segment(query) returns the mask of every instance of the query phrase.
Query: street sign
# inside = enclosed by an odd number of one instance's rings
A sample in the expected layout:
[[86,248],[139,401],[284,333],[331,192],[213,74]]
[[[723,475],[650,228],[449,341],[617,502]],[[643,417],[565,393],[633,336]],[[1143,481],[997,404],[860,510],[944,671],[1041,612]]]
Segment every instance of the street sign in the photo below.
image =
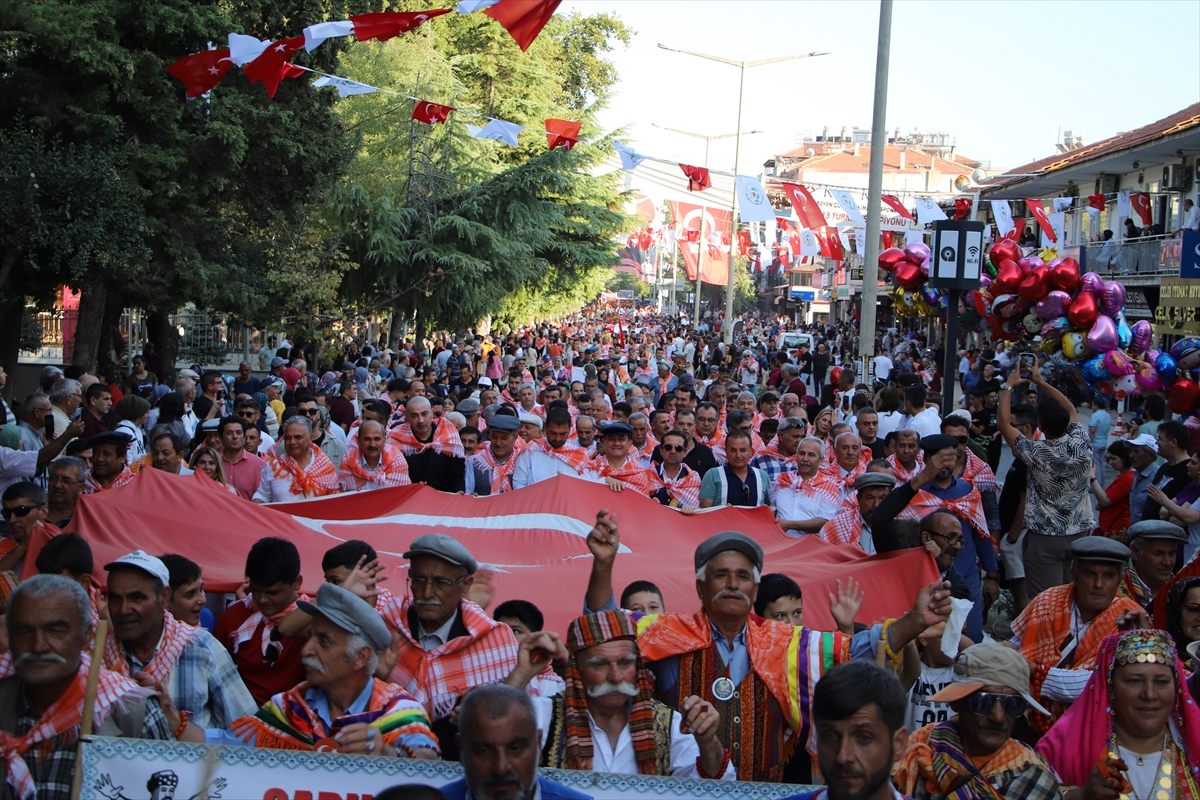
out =
[[979,288],[983,255],[983,222],[956,220],[943,220],[935,223],[934,240],[931,257],[929,283],[933,288],[967,290]]
[[812,289],[791,289],[789,297],[790,301],[794,302],[798,301],[809,302],[814,302],[816,298],[816,292]]

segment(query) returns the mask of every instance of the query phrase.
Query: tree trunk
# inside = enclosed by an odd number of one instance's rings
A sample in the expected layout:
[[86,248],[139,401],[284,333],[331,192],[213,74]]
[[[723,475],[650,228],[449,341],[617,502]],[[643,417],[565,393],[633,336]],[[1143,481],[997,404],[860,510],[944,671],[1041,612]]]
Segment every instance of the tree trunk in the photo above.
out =
[[12,404],[17,366],[19,356],[23,314],[25,305],[23,297],[19,296],[0,308],[0,363],[6,367],[10,374],[10,378],[3,390],[4,397]]
[[173,388],[176,375],[176,365],[179,349],[179,334],[177,328],[172,324],[167,314],[158,312],[152,312],[147,319],[147,331],[149,338],[155,345],[156,352],[162,359],[165,367],[164,384]]
[[402,341],[401,333],[402,329],[401,321],[405,315],[405,311],[401,307],[400,303],[396,302],[393,306],[391,317],[388,326],[388,346],[391,350],[399,352]]
[[120,329],[121,318],[124,312],[123,303],[115,296],[110,295],[106,304],[106,309],[102,326],[100,349],[98,355],[97,374],[103,375],[106,370],[113,368],[119,369],[129,345]]
[[73,344],[71,364],[85,366],[89,372],[95,374],[97,363],[97,357],[103,330],[107,297],[107,290],[102,281],[82,288]]

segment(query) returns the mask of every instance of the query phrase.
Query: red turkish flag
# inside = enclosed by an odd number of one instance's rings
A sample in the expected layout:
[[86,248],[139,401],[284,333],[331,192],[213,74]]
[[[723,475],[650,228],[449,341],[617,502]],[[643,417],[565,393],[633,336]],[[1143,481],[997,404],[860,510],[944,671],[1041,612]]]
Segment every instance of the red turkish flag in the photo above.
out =
[[1019,241],[1025,227],[1025,219],[1013,219],[1013,228],[1008,233],[1003,235],[1001,238],[1010,240],[1015,242]]
[[748,231],[737,231],[738,243],[738,248],[739,256],[743,257],[747,257],[750,246],[750,239]]
[[279,85],[282,80],[290,78],[297,78],[304,75],[307,71],[296,65],[289,62],[280,66],[274,73],[263,80],[262,83],[267,91],[268,97],[273,99]]
[[448,13],[452,9],[438,9],[422,12],[381,12],[361,14],[350,17],[357,41],[374,40],[386,41],[398,35],[412,30],[431,18]]
[[731,226],[732,212],[728,209],[719,209],[688,203],[671,201],[670,205],[672,217],[686,234],[679,239],[686,272],[689,280],[696,280],[698,266],[701,279],[704,283],[727,286],[729,275],[729,250],[727,245],[714,244],[713,232],[720,231],[716,241],[727,242]]
[[844,250],[837,231],[827,226],[823,226],[814,231],[818,238],[821,244],[821,254],[826,257],[832,258],[840,264],[844,259]]
[[680,163],[679,166],[688,179],[688,191],[702,191],[711,186],[710,174],[708,169],[684,164]]
[[783,183],[783,188],[793,206],[801,225],[808,229],[815,230],[826,226],[827,222],[816,201],[804,186],[792,183]]
[[522,51],[526,51],[548,22],[562,0],[501,0],[498,3],[484,10],[484,14],[496,20],[507,29]]
[[916,222],[912,214],[897,197],[889,195],[882,195],[882,201],[886,204],[902,217],[911,221]]
[[274,96],[274,89],[269,85],[269,81],[273,81],[275,86],[285,77],[290,77],[283,74],[285,62],[298,52],[304,48],[305,37],[301,35],[271,43],[264,52],[252,61],[244,65],[243,69],[247,77],[252,83],[261,82],[267,87],[269,96]]
[[893,247],[894,235],[894,231],[882,231],[882,240],[883,248],[886,249]]
[[229,49],[221,49],[198,52],[181,59],[168,67],[169,74],[183,82],[186,87],[186,97],[190,99],[201,95],[212,89],[224,76],[233,64]]
[[955,201],[955,219],[966,219],[970,212],[972,200],[967,198],[957,198]]
[[561,147],[570,150],[578,141],[582,122],[557,119],[546,119],[545,124],[547,133],[548,147],[551,150]]
[[795,225],[788,223],[787,230],[788,240],[790,252],[795,256],[799,256],[801,252],[801,247],[802,243],[800,234]]
[[1096,194],[1088,197],[1088,207],[1095,210],[1103,211],[1106,207],[1106,198],[1104,194]]
[[1057,242],[1057,234],[1054,230],[1049,220],[1045,210],[1040,200],[1026,200],[1025,202],[1028,209],[1037,222],[1048,239],[1053,242]]
[[428,124],[444,124],[447,120],[450,112],[456,110],[455,107],[419,100],[415,105],[412,114],[412,119]]
[[1143,192],[1137,192],[1130,195],[1130,200],[1133,210],[1140,218],[1143,225],[1146,226],[1150,225],[1152,221],[1152,216],[1149,193]]

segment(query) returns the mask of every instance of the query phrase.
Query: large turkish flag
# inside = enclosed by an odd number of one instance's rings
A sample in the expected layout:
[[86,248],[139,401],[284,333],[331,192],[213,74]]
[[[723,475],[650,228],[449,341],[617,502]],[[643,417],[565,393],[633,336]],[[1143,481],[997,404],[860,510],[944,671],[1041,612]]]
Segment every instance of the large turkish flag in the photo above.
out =
[[730,209],[720,209],[689,203],[671,201],[671,212],[679,230],[698,231],[698,241],[691,241],[691,237],[681,236],[677,239],[682,254],[688,279],[696,280],[698,262],[701,278],[704,283],[724,286],[728,284],[729,272],[729,261],[732,213]]

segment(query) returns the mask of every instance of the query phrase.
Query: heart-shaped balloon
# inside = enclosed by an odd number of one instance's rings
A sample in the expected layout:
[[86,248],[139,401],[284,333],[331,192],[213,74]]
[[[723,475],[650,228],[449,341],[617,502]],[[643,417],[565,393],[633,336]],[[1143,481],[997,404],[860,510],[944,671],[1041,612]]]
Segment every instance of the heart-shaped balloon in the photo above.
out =
[[1146,320],[1139,320],[1131,327],[1131,340],[1127,350],[1134,355],[1140,355],[1146,351],[1151,342],[1153,334],[1153,329],[1151,323]]
[[879,254],[878,261],[879,269],[888,272],[893,272],[897,264],[905,259],[905,254],[903,250],[899,248],[892,247],[884,250]]
[[1002,262],[1006,260],[1016,261],[1020,256],[1020,250],[1017,244],[1011,240],[1003,239],[994,244],[989,251],[989,259],[994,266],[999,268]]
[[[1110,373],[1114,376],[1122,376],[1129,375],[1135,372],[1134,362],[1129,359],[1120,349],[1113,349],[1105,352],[1105,363]],[[1099,324],[1100,320],[1096,323]]]
[[1085,291],[1093,295],[1098,299],[1103,292],[1104,288],[1104,282],[1100,275],[1094,272],[1090,272],[1083,275],[1081,279],[1080,291]]
[[1075,328],[1085,331],[1090,331],[1099,315],[1099,310],[1095,296],[1088,292],[1081,291],[1072,302],[1066,314],[1067,318]]
[[1163,384],[1168,385],[1176,380],[1178,371],[1178,366],[1175,358],[1169,354],[1162,353],[1153,361],[1156,373]]
[[1086,343],[1091,350],[1102,353],[1115,349],[1118,345],[1116,326],[1111,317],[1100,315],[1096,319],[1086,338]]
[[903,288],[907,290],[917,290],[923,284],[925,277],[916,264],[908,260],[897,263],[894,273],[897,283]]
[[1032,272],[1035,266],[1033,258],[1029,257],[1023,257],[1017,261],[1018,266],[1021,270],[1023,276]]
[[1197,401],[1200,397],[1200,386],[1194,381],[1187,379],[1182,379],[1172,384],[1168,404],[1171,410],[1178,414],[1188,414],[1194,412]]
[[1050,276],[1049,269],[1044,266],[1037,267],[1022,280],[1018,288],[1018,294],[1024,299],[1031,302],[1035,302],[1045,297],[1050,289]]
[[925,262],[930,258],[931,252],[929,247],[921,241],[915,241],[905,245],[904,252],[907,259],[919,265]]
[[1108,316],[1113,317],[1124,308],[1126,300],[1126,289],[1119,281],[1110,281],[1104,284],[1103,291],[1100,300],[1101,311]]
[[1076,290],[1080,282],[1080,276],[1078,262],[1070,257],[1061,259],[1054,259],[1060,263],[1053,266],[1051,274],[1051,283],[1058,289],[1070,294]]
[[1036,308],[1037,313],[1045,319],[1052,319],[1062,316],[1066,307],[1070,304],[1071,299],[1069,294],[1062,290],[1055,289],[1047,293],[1045,297],[1038,301]]
[[1020,269],[1016,262],[1007,259],[999,265],[997,275],[992,284],[992,290],[994,294],[1008,294],[1016,291],[1023,277]]

